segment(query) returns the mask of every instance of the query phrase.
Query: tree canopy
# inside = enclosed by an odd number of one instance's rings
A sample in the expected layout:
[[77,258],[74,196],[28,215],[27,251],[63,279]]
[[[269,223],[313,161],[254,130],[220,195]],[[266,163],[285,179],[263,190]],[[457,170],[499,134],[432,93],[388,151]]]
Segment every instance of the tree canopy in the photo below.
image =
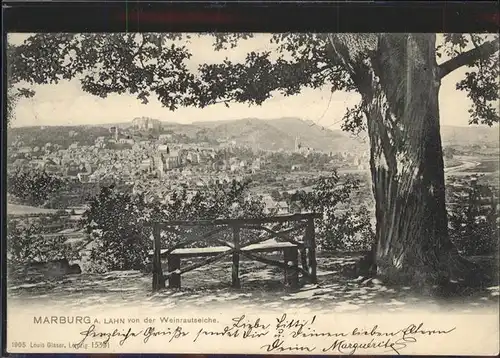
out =
[[[353,91],[357,89],[346,65],[334,50],[330,41],[332,36],[350,36],[357,41],[371,42],[374,50],[385,37],[398,36],[394,34],[328,34],[298,33],[274,34],[268,36],[270,44],[276,51],[251,51],[243,62],[234,62],[227,59],[219,63],[203,63],[193,72],[186,64],[192,55],[189,41],[194,36],[204,36],[174,33],[158,34],[149,33],[133,34],[59,34],[34,34],[18,45],[8,44],[8,54],[10,106],[18,96],[34,96],[28,85],[56,83],[62,80],[78,78],[84,91],[104,98],[110,94],[130,93],[146,104],[154,96],[166,107],[173,110],[183,106],[205,107],[217,103],[231,104],[235,102],[259,105],[278,92],[286,96],[297,95],[304,87],[317,88],[328,85],[332,91]],[[473,34],[444,34],[436,49],[441,78],[464,65],[468,68],[464,78],[456,84],[457,90],[466,91],[472,103],[470,110],[470,123],[491,125],[499,122],[498,104],[499,89],[498,36]],[[213,34],[213,51],[237,47],[240,42],[255,35],[246,33],[242,34]],[[346,110],[344,129],[355,130],[363,127],[363,102]]]

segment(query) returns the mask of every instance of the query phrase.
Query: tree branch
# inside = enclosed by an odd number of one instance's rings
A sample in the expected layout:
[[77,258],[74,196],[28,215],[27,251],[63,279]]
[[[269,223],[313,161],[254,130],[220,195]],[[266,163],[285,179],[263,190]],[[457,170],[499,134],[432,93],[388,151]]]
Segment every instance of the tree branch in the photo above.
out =
[[499,40],[491,40],[493,41],[486,42],[481,45],[459,55],[445,62],[439,66],[440,76],[441,79],[450,73],[459,68],[465,65],[471,64],[475,61],[482,57],[488,56],[498,51],[499,49]]

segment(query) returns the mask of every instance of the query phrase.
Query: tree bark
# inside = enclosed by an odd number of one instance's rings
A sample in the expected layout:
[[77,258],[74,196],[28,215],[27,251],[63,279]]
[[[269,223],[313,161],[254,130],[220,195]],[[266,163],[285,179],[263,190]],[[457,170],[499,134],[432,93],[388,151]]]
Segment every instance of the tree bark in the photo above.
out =
[[448,223],[445,202],[445,187],[443,154],[440,134],[438,98],[441,76],[436,60],[435,45],[435,34],[397,34],[379,35],[375,43],[373,35],[353,34],[331,35],[331,42],[339,58],[349,70],[352,79],[362,96],[370,141],[370,164],[376,207],[376,246],[373,251],[378,276],[395,283],[411,283],[428,286],[438,283],[464,280],[471,267],[460,256],[448,235]]

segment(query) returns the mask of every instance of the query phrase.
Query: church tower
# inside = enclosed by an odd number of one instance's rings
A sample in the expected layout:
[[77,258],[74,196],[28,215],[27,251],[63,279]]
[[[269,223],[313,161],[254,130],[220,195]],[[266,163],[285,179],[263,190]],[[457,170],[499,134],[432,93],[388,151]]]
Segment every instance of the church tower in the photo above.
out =
[[299,152],[301,146],[300,142],[300,138],[298,134],[297,134],[295,138],[295,149],[294,147],[295,152]]

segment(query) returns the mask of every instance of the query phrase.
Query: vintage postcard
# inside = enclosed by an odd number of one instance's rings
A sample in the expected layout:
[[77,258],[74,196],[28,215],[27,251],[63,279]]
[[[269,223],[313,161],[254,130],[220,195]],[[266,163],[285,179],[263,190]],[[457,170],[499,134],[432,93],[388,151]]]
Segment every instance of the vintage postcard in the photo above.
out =
[[12,353],[177,353],[451,355],[493,355],[499,352],[498,236],[499,232],[499,36],[486,34],[212,33],[10,33],[8,37],[7,218],[7,352]]

